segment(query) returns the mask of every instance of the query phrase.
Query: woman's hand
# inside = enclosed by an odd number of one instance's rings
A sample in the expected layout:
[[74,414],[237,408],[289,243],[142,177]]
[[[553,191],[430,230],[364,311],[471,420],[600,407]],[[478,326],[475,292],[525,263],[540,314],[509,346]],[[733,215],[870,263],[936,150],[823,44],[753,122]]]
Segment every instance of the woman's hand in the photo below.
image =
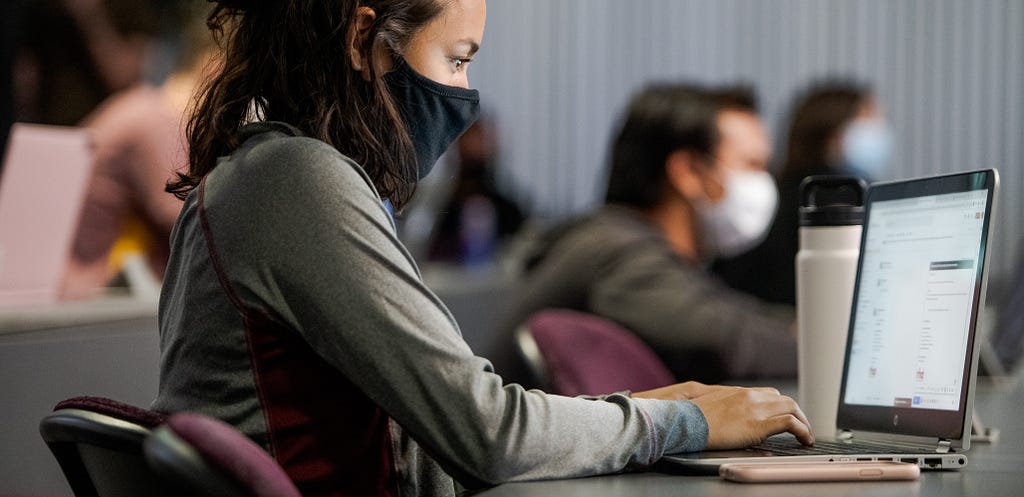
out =
[[709,425],[708,449],[727,449],[748,447],[764,441],[767,437],[778,433],[789,432],[805,445],[813,445],[814,437],[807,418],[792,398],[782,395],[775,388],[748,388],[732,386],[708,385],[697,382],[686,382],[643,392],[633,393],[631,397],[670,400],[690,400],[700,408]]
[[746,388],[734,387],[719,390],[690,399],[703,411],[709,427],[707,449],[730,449],[747,447],[762,442],[768,437],[775,434],[785,432],[792,433],[803,445],[813,445],[814,437],[809,422],[800,408],[792,398],[782,395],[775,388]]
[[646,398],[666,400],[691,400],[697,397],[726,389],[734,389],[739,387],[716,385],[708,385],[694,381],[675,384],[659,388],[641,392],[631,393],[630,397],[639,398]]

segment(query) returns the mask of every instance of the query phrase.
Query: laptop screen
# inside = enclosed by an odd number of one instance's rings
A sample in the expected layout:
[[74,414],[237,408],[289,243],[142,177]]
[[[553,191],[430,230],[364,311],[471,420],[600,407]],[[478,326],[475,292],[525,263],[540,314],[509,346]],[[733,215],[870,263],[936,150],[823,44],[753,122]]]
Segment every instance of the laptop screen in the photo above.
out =
[[928,436],[944,433],[943,438],[960,438],[972,364],[975,323],[982,292],[983,270],[994,180],[994,173],[981,172],[880,184],[869,190],[845,367],[839,419],[858,428]]

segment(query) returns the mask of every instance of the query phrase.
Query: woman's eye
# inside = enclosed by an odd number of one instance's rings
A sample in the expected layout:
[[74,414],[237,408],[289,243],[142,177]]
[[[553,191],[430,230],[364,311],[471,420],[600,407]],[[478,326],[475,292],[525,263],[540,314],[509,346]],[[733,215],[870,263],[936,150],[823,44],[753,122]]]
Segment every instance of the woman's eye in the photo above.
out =
[[454,68],[458,71],[465,70],[467,65],[473,60],[469,58],[452,58],[452,63]]

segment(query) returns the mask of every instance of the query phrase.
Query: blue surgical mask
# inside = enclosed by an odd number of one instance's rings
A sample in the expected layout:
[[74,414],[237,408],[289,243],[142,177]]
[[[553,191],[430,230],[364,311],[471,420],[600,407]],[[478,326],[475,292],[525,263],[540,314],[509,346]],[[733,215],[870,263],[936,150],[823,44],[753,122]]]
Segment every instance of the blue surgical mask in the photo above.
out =
[[872,179],[880,177],[888,165],[894,146],[894,140],[888,127],[883,121],[875,119],[856,119],[848,126],[842,138],[842,153],[844,162],[850,167]]
[[397,57],[394,70],[385,75],[385,80],[408,128],[416,154],[419,180],[427,175],[439,158],[460,135],[478,118],[480,111],[479,91],[440,84],[418,73],[403,58]]

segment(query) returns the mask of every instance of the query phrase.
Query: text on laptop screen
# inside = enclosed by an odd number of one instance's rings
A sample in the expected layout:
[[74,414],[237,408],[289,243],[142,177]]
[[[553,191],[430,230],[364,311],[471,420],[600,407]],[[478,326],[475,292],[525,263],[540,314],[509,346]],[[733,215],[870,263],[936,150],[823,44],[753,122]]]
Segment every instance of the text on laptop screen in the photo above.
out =
[[872,206],[865,232],[861,280],[858,290],[844,401],[848,404],[948,410],[957,411],[960,400],[971,317],[985,217],[987,190],[972,191],[877,202]]

